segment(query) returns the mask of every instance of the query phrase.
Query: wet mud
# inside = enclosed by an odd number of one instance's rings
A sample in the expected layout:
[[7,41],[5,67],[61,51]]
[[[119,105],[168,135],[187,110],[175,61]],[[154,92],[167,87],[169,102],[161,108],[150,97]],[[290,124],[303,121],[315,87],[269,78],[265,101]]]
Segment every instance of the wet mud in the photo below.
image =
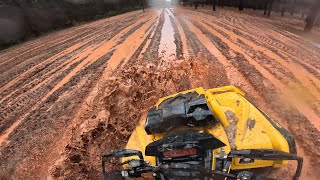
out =
[[[315,37],[320,31],[316,27],[310,36],[305,36],[299,32],[299,27],[304,24],[302,19],[273,17],[269,19],[249,11],[242,13],[230,8],[219,8],[215,13],[208,7],[195,9],[178,7],[157,9],[148,9],[145,13],[136,11],[55,32],[4,50],[0,52],[0,179],[101,179],[100,155],[113,149],[123,148],[136,124],[159,98],[176,92],[198,87],[211,88],[228,85],[236,85],[245,92],[248,99],[292,133],[298,146],[298,154],[304,157],[304,165],[301,179],[316,179],[320,175],[317,169],[320,157],[320,115],[320,50],[318,46],[320,39]],[[288,179],[294,173],[294,164],[290,164],[277,170],[271,169],[264,172],[276,178]],[[228,112],[228,118],[234,125],[230,126],[228,139],[234,139],[236,118],[232,112]]]

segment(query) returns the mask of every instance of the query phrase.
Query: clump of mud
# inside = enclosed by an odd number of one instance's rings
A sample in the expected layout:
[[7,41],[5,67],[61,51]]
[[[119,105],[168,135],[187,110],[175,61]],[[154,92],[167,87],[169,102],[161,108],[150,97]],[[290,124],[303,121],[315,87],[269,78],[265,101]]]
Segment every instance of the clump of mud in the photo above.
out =
[[160,97],[181,91],[201,86],[205,88],[212,88],[229,84],[224,72],[217,68],[213,61],[199,60],[181,61],[177,61],[165,67],[157,66],[154,64],[141,63],[129,64],[122,68],[115,71],[105,82],[100,84],[99,90],[86,110],[82,112],[77,120],[78,124],[72,127],[72,136],[62,155],[61,159],[57,161],[50,171],[52,177],[56,179],[97,179],[101,178],[100,158],[102,154],[113,149],[125,148],[124,147],[129,137],[143,113],[153,106]]

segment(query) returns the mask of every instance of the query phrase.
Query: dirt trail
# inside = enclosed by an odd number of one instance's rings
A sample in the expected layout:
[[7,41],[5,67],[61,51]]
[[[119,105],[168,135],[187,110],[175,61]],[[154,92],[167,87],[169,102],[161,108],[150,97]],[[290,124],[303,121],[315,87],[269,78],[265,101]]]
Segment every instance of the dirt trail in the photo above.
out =
[[[141,116],[162,96],[196,87],[212,88],[231,84],[237,86],[246,92],[247,98],[288,129],[294,136],[298,145],[298,153],[304,157],[305,162],[301,179],[316,179],[320,175],[317,169],[320,157],[320,108],[320,49],[317,45],[320,41],[316,35],[320,33],[319,29],[315,28],[312,34],[307,37],[299,33],[299,27],[304,24],[302,19],[275,17],[271,20],[258,15],[252,11],[241,13],[229,8],[219,9],[213,13],[209,7],[196,10],[190,8],[172,7],[173,8],[149,9],[145,12],[136,11],[55,32],[10,48],[0,52],[0,179],[100,179],[100,155],[110,150],[123,147]],[[271,173],[277,178],[287,179],[294,166],[289,165]]]
[[[320,97],[317,90],[317,86],[319,83],[312,84],[310,79],[306,78],[310,74],[304,71],[301,67],[297,70],[296,64],[292,65],[288,63],[270,50],[266,48],[256,45],[252,42],[242,37],[240,37],[234,33],[229,31],[224,31],[232,40],[228,40],[223,34],[219,34],[219,32],[209,26],[205,22],[201,25],[208,30],[213,34],[224,42],[235,52],[242,54],[262,75],[270,80],[283,94],[287,94],[291,96],[298,96],[302,94],[294,94],[295,92],[291,90],[296,87],[291,86],[286,86],[282,83],[280,79],[276,78],[272,73],[272,71],[268,71],[268,69],[261,66],[259,61],[257,62],[247,53],[242,50],[242,48],[235,43],[238,39],[256,51],[264,53],[268,57],[278,62],[282,62],[278,66],[282,64],[284,68],[288,68],[286,70],[292,73],[292,79],[290,83],[296,84],[294,80],[299,81],[302,87],[306,90],[304,93],[312,93],[313,95],[309,94],[309,96],[314,97],[313,102],[320,103],[318,97]],[[319,117],[316,114],[311,108],[308,108],[309,104],[306,102],[301,101],[299,102],[295,101],[300,99],[299,98],[295,98],[297,99],[292,99],[292,104],[296,105],[299,111],[311,121],[319,130],[320,128],[318,120]],[[202,20],[197,17],[192,18],[198,22]],[[314,81],[318,82],[318,79],[312,75],[312,79],[317,79]],[[212,23],[216,29],[222,29]]]

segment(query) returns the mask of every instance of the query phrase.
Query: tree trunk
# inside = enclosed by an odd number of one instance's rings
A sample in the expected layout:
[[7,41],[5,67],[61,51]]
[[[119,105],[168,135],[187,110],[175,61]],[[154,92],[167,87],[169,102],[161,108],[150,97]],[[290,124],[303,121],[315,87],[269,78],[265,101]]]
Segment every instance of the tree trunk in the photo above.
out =
[[284,17],[284,14],[286,10],[287,2],[286,0],[281,0],[281,16]]
[[95,5],[98,12],[98,14],[103,14],[104,12],[104,1],[102,0],[95,0]]
[[306,19],[306,24],[304,30],[306,32],[311,32],[311,30],[313,26],[316,19],[317,14],[320,9],[320,3],[318,2],[316,3],[312,6]]
[[295,10],[296,2],[296,0],[291,0],[290,9],[290,15],[293,15]]
[[282,6],[281,11],[281,16],[284,17],[285,10]]
[[268,0],[265,0],[264,3],[264,15],[268,14],[267,13],[268,5]]
[[215,1],[217,0],[213,0],[213,11],[216,11],[215,4],[216,6],[216,2]]
[[275,0],[275,2],[273,3],[275,7],[274,10],[276,13],[280,12],[281,8],[281,4],[280,0]]
[[239,11],[242,11],[243,9],[243,0],[240,0],[239,3]]
[[145,5],[144,1],[146,0],[142,0],[142,8],[144,13],[145,11],[145,6],[144,3]]
[[273,5],[273,1],[275,0],[269,0],[268,7],[268,15],[266,16],[270,17]]

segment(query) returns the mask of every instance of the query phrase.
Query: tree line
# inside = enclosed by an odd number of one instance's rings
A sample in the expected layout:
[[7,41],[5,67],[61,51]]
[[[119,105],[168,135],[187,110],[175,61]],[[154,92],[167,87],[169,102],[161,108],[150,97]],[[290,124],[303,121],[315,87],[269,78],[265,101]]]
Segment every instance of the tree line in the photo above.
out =
[[131,10],[143,8],[144,5],[142,0],[2,0],[0,3],[0,48],[17,42],[52,30],[70,26],[82,21],[89,21],[91,20],[118,14]]
[[272,11],[281,12],[281,16],[285,16],[285,12],[289,13],[292,15],[299,14],[303,17],[307,16],[306,17],[306,24],[304,28],[304,32],[310,32],[314,25],[320,10],[320,0],[259,0],[261,1],[255,0],[181,0],[181,2],[184,6],[188,4],[196,9],[200,6],[209,5],[207,4],[212,4],[213,11],[216,11],[216,6],[221,7],[227,6],[232,7],[236,7],[243,12],[244,8],[259,9],[264,11],[264,15],[270,17]]

